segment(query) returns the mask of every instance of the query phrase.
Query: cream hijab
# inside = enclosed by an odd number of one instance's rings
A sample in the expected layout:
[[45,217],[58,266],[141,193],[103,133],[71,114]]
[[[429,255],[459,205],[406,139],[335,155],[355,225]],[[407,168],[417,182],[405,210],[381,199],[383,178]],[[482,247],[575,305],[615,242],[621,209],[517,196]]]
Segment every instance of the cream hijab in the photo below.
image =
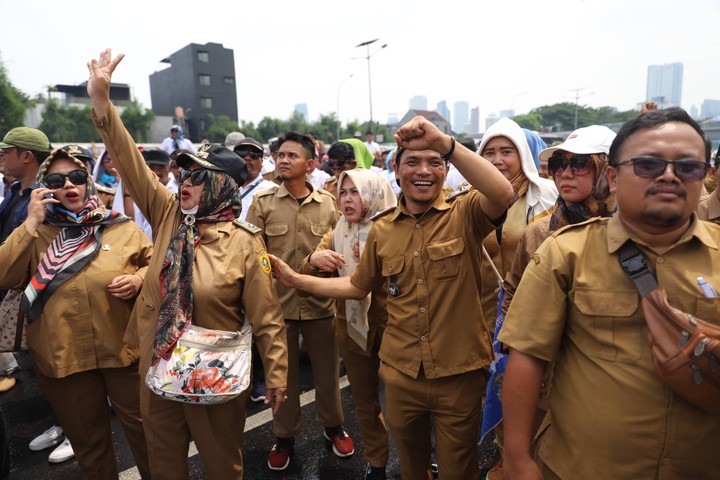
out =
[[[333,233],[333,249],[345,257],[346,264],[338,270],[339,276],[349,276],[355,271],[372,225],[370,218],[379,212],[397,205],[397,200],[391,186],[386,179],[369,169],[355,169],[342,172],[338,180],[338,192],[345,178],[349,177],[357,189],[362,199],[362,216],[360,221],[356,223],[348,222],[343,216],[338,222]],[[367,315],[371,301],[371,293],[362,300],[345,300],[347,328],[348,335],[366,351],[369,327]]]

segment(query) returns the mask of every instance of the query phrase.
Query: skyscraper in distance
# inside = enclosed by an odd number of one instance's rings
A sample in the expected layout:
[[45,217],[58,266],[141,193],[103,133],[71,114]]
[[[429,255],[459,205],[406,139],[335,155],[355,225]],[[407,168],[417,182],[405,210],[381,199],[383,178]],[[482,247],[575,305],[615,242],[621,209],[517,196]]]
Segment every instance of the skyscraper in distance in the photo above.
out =
[[459,101],[454,103],[454,111],[452,127],[453,130],[458,133],[464,132],[468,133],[469,127],[468,121],[469,119],[469,103],[466,101]]
[[427,96],[417,95],[411,98],[409,102],[409,109],[414,110],[427,110]]
[[437,103],[436,111],[446,120],[450,121],[450,111],[445,100],[441,101]]
[[679,62],[660,65],[652,65],[648,67],[646,98],[647,101],[653,101],[657,103],[659,108],[677,107],[681,106],[682,85],[683,73],[683,64]]

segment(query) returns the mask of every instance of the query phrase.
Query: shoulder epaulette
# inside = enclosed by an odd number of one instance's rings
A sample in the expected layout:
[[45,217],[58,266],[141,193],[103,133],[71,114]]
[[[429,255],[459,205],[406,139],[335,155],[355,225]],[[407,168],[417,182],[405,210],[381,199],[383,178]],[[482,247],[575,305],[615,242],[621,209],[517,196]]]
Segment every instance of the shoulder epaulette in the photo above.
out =
[[385,215],[394,210],[397,207],[391,206],[377,213],[369,218],[369,220],[373,221]]
[[449,202],[457,198],[462,195],[467,194],[473,188],[470,186],[466,187],[468,188],[464,188],[457,190],[446,196],[445,200]]
[[267,189],[261,190],[255,194],[255,198],[269,195],[274,194],[279,187],[279,185],[275,185],[277,186],[270,187]]
[[114,195],[116,194],[116,190],[112,188],[104,186],[104,185],[95,184],[95,187],[96,191],[101,192],[107,194]]
[[248,222],[237,219],[233,223],[254,235],[261,233],[262,229]]
[[589,219],[575,224],[567,225],[563,227],[552,233],[552,236],[557,236],[562,234],[571,230],[577,229],[593,223],[605,222],[610,219],[607,217],[593,217]]

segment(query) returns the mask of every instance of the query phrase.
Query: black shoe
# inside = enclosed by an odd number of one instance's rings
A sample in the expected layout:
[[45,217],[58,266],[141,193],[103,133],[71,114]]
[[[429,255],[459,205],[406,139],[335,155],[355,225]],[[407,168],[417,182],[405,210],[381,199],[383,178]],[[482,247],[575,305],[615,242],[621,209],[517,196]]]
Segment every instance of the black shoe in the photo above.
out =
[[365,480],[386,480],[386,467],[374,467],[369,464],[365,476]]

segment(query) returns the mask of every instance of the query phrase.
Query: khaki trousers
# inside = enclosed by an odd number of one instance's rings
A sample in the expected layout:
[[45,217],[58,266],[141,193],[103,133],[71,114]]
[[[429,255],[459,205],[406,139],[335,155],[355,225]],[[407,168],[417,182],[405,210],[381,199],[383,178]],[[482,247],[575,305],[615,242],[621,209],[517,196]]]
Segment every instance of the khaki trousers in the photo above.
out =
[[387,403],[387,420],[397,445],[403,480],[432,479],[430,471],[431,445],[431,422],[434,423],[436,439],[436,454],[440,479],[466,480],[479,478],[478,450],[477,446],[482,412],[481,401],[485,382],[480,369],[452,376],[435,379],[426,379],[422,370],[416,380],[385,364],[380,366],[380,376],[384,380]]
[[189,478],[188,453],[190,440],[194,441],[204,465],[208,480],[239,480],[243,479],[242,444],[245,422],[245,407],[250,391],[249,387],[239,397],[224,403],[213,405],[200,405],[184,403],[164,399],[153,393],[144,384],[141,390],[141,406],[147,441],[152,480],[179,480]]
[[302,332],[305,349],[310,357],[315,391],[316,421],[324,427],[333,427],[343,423],[343,415],[339,389],[339,378],[338,351],[334,329],[334,317],[323,319],[298,321],[285,319],[288,349],[287,399],[274,417],[274,433],[279,438],[291,438],[301,433],[301,421],[299,381],[299,336]]
[[48,378],[35,369],[36,378],[41,391],[50,404],[61,426],[71,443],[77,460],[85,476],[90,480],[118,479],[118,469],[112,437],[109,408],[107,398],[112,402],[112,406],[125,433],[132,453],[139,471],[143,479],[150,479],[147,448],[141,419],[139,391],[140,383],[137,364],[126,367],[99,369],[76,373],[63,378]]
[[[379,387],[379,377],[378,370],[381,362],[378,355],[382,335],[378,332],[370,356],[361,355],[348,349],[344,342],[355,342],[347,336],[344,341],[338,341],[350,385],[352,396],[354,402],[356,418],[364,448],[364,453],[370,465],[376,467],[383,467],[387,465],[389,453],[388,435],[384,417],[381,409]],[[343,318],[336,321],[345,321]]]

